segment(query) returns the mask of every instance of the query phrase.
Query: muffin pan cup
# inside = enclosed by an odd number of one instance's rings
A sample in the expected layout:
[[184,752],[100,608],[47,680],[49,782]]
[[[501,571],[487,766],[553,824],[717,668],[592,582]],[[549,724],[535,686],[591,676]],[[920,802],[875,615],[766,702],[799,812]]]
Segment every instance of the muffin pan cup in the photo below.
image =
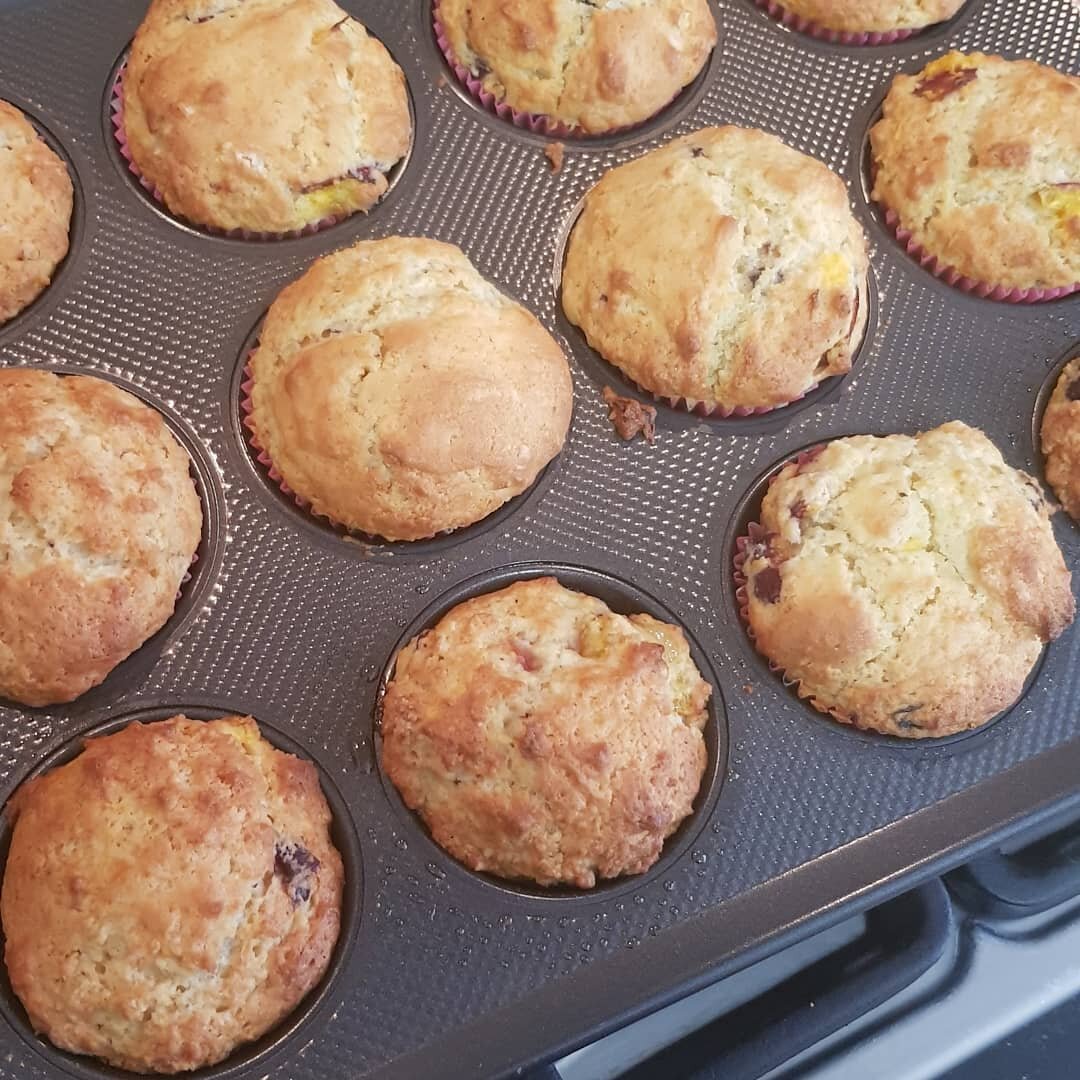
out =
[[898,28],[894,30],[833,30],[801,15],[797,15],[775,0],[754,0],[760,9],[767,12],[780,24],[822,41],[829,41],[841,45],[891,45],[916,37],[935,26],[912,28]]
[[[87,375],[110,382],[139,399],[160,414],[171,432],[190,457],[190,473],[202,507],[203,522],[200,543],[178,591],[175,609],[163,626],[110,672],[103,681],[69,703],[34,708],[0,698],[0,707],[43,715],[58,711],[74,716],[87,714],[104,704],[118,700],[141,684],[165,654],[178,648],[184,635],[203,618],[214,594],[216,581],[223,565],[227,514],[222,480],[212,460],[186,421],[174,410],[138,385],[104,371],[80,368],[73,365],[50,363],[24,366],[51,371],[61,375]],[[14,366],[5,361],[3,345],[0,341],[0,361],[5,367]]]
[[[0,792],[5,796],[50,754],[100,723],[160,704],[160,716],[196,707],[248,712],[314,757],[341,798],[333,806],[364,859],[349,906],[355,920],[348,949],[316,1008],[264,1058],[232,1057],[220,1070],[239,1080],[509,1076],[604,1033],[858,907],[878,902],[1080,797],[1080,632],[1074,627],[1048,648],[1027,692],[1006,718],[956,742],[903,744],[841,728],[797,698],[759,656],[739,619],[731,560],[767,471],[809,446],[843,435],[925,430],[953,418],[984,429],[1013,465],[1038,475],[1042,459],[1028,434],[1047,368],[1080,342],[1080,295],[1028,307],[972,297],[922,269],[897,243],[866,189],[864,151],[870,115],[894,74],[954,47],[1024,56],[1074,70],[1080,11],[1067,0],[970,1],[955,20],[904,42],[864,49],[823,42],[782,27],[748,0],[714,0],[721,41],[701,78],[647,125],[612,137],[567,140],[562,170],[553,172],[544,136],[487,113],[449,71],[433,30],[430,1],[341,0],[390,50],[408,78],[416,125],[412,155],[389,195],[370,212],[309,236],[271,243],[214,236],[171,218],[132,177],[115,141],[110,110],[116,70],[146,9],[145,0],[112,0],[88,18],[77,0],[0,0],[0,92],[56,136],[77,178],[77,227],[69,262],[35,306],[0,331],[0,363],[51,364],[128,383],[175,422],[204,485],[209,533],[188,585],[199,597],[163,647],[139,650],[140,671],[69,707],[31,710],[0,704]],[[717,695],[711,771],[692,819],[670,841],[654,871],[584,892],[536,890],[480,878],[443,853],[383,780],[374,720],[382,681],[401,643],[452,600],[542,568],[587,591],[608,586],[620,604],[654,604],[693,638]],[[381,544],[337,532],[286,497],[254,455],[242,427],[243,363],[262,312],[316,257],[359,240],[397,233],[458,243],[483,275],[526,303],[567,345],[576,388],[573,424],[566,450],[521,502],[466,530],[414,544]],[[690,130],[727,123],[764,128],[843,175],[870,240],[876,311],[853,371],[797,403],[760,417],[701,418],[660,403],[656,444],[622,443],[608,421],[601,386],[653,400],[618,381],[563,318],[551,271],[574,208],[604,171]],[[0,1026],[6,1073],[16,1079],[103,1072],[46,1046],[9,1007]],[[1072,566],[1080,566],[1080,532],[1060,514],[1054,526]]]
[[[878,226],[920,267],[944,283],[974,297],[1011,304],[1024,305],[1039,304],[1068,298],[1080,292],[1080,282],[1051,287],[1013,287],[970,277],[936,256],[915,238],[911,230],[904,226],[899,213],[891,207],[872,198],[876,171],[870,136],[872,128],[882,119],[884,104],[894,75],[900,73],[914,75],[921,71],[932,57],[946,53],[949,47],[943,45],[939,51],[918,61],[905,63],[901,69],[889,76],[875,92],[872,105],[866,112],[867,118],[859,159],[859,173],[856,180]],[[966,48],[962,51],[987,51],[977,48]],[[1067,65],[1061,65],[1061,69],[1068,71]]]
[[[269,242],[302,238],[322,232],[366,212],[358,211],[353,214],[327,216],[300,229],[280,233],[245,229],[223,229],[212,225],[195,223],[175,214],[168,208],[163,194],[156,184],[146,177],[135,162],[129,145],[125,127],[124,78],[128,61],[127,49],[115,65],[107,98],[108,127],[112,133],[118,166],[159,213],[184,227],[201,231],[209,235],[228,239]],[[412,143],[403,158],[392,166],[386,173],[388,184],[380,202],[369,208],[367,214],[374,212],[395,187],[408,163],[412,149]],[[409,101],[410,119],[415,133],[415,115],[411,99]]]
[[777,431],[794,423],[802,413],[821,409],[838,399],[854,376],[862,371],[862,364],[873,351],[879,310],[878,292],[873,265],[868,270],[866,294],[868,312],[864,331],[851,357],[851,368],[848,372],[825,378],[799,396],[781,405],[756,407],[734,406],[659,394],[641,385],[591,347],[584,331],[568,319],[562,306],[562,279],[570,237],[585,205],[583,197],[569,214],[556,242],[552,281],[558,328],[563,336],[574,344],[575,356],[595,383],[598,392],[608,385],[619,395],[657,406],[659,423],[666,427],[682,428],[707,424],[719,433],[748,434]]
[[1015,711],[1039,678],[1046,656],[1045,647],[1031,670],[1015,703],[975,728],[943,736],[914,739],[884,734],[841,721],[812,705],[799,680],[790,675],[761,651],[750,621],[747,590],[748,582],[744,569],[748,548],[767,534],[758,519],[763,501],[773,483],[788,464],[800,465],[810,461],[828,444],[818,443],[771,467],[743,497],[734,519],[733,535],[728,539],[728,555],[731,575],[730,592],[740,624],[753,648],[758,666],[763,668],[797,701],[810,722],[825,725],[834,735],[855,739],[884,751],[916,752],[941,752],[963,743],[963,749],[977,748],[984,739],[992,735],[994,727]]
[[72,150],[65,139],[61,139],[31,105],[22,101],[12,88],[6,88],[0,80],[0,97],[20,110],[34,128],[38,135],[65,165],[72,182],[73,194],[72,214],[69,229],[69,245],[67,253],[54,270],[50,283],[23,309],[6,321],[0,321],[0,351],[6,341],[19,335],[52,308],[71,286],[70,278],[81,261],[86,231],[86,199],[80,178],[82,159],[77,164]]
[[[343,798],[324,765],[276,726],[256,716],[262,736],[278,749],[316,764],[322,788],[332,813],[331,838],[342,858],[344,873],[341,928],[325,976],[292,1013],[258,1040],[242,1045],[223,1063],[184,1074],[199,1080],[232,1080],[256,1070],[266,1071],[304,1044],[302,1040],[316,1035],[328,1005],[334,1001],[334,991],[348,965],[360,924],[360,898],[362,894],[362,870],[359,843]],[[193,720],[207,721],[230,715],[246,715],[248,711],[241,703],[213,705],[193,702],[180,702],[170,705],[129,706],[120,714],[94,724],[57,747],[27,773],[18,778],[18,785],[76,759],[88,740],[114,734],[132,723],[152,724],[182,714]],[[34,1034],[25,1011],[12,989],[5,970],[0,965],[0,1014],[55,1071],[49,1075],[65,1074],[89,1080],[109,1080],[137,1075],[88,1058],[66,1053]],[[10,821],[5,816],[0,819],[0,864],[5,864],[13,835]]]
[[444,65],[467,101],[493,116],[522,130],[550,140],[581,140],[587,142],[618,140],[625,136],[646,136],[652,128],[666,119],[668,114],[688,104],[704,86],[711,63],[711,56],[706,62],[701,73],[652,116],[637,123],[593,133],[550,116],[520,110],[501,100],[484,87],[483,81],[459,60],[453,50],[439,12],[439,0],[424,0],[425,5],[430,4],[426,15]]
[[[374,713],[373,738],[380,775],[388,798],[410,829],[429,850],[429,855],[451,873],[467,875],[474,881],[516,896],[552,901],[573,901],[575,906],[609,902],[613,896],[635,892],[672,868],[697,838],[716,803],[726,770],[728,736],[724,698],[706,652],[670,609],[641,588],[612,575],[581,566],[562,563],[534,562],[497,568],[460,583],[425,608],[404,630],[381,674]],[[412,640],[435,625],[454,608],[468,600],[503,589],[516,582],[540,577],[553,577],[566,588],[599,598],[617,615],[647,613],[664,622],[681,627],[687,638],[692,658],[702,677],[712,688],[704,731],[707,762],[692,812],[666,840],[659,859],[645,873],[601,880],[590,890],[570,886],[548,887],[470,870],[436,844],[419,815],[407,807],[382,765],[381,713],[384,696],[394,674],[397,655]]]
[[268,451],[260,442],[252,417],[254,407],[251,396],[253,381],[251,359],[257,347],[261,320],[241,351],[240,363],[232,382],[231,399],[236,405],[230,418],[243,455],[255,480],[263,490],[271,493],[275,507],[284,511],[314,532],[321,540],[366,559],[413,560],[428,558],[475,539],[492,529],[506,526],[509,520],[541,497],[554,480],[567,451],[566,447],[541,470],[531,485],[483,518],[469,525],[442,531],[431,537],[412,541],[392,541],[351,528],[332,517],[315,511],[308,499],[294,491],[276,467]]
[[908,39],[920,33],[919,29],[899,28],[891,31],[863,32],[842,31],[831,29],[790,11],[775,0],[753,0],[757,5],[784,26],[817,39],[844,45],[861,46],[891,45]]

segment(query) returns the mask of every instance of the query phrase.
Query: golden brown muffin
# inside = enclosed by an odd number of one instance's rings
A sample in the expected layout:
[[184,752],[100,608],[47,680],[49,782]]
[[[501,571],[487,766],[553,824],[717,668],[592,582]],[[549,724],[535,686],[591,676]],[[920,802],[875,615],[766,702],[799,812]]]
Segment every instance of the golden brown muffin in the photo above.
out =
[[717,40],[717,29],[707,0],[596,0],[587,4],[572,0],[440,0],[438,12],[456,61],[470,70],[496,99],[520,111],[543,115],[593,134],[641,123],[663,108],[699,74]]
[[1046,477],[1067,512],[1080,523],[1080,355],[1066,366],[1059,379],[1044,414],[1041,430],[1042,449],[1046,460]]
[[909,738],[942,736],[981,725],[1017,701],[1045,643],[1061,634],[1075,615],[1070,575],[1053,535],[1049,509],[1035,480],[1007,466],[997,448],[979,431],[955,421],[918,436],[841,438],[783,468],[767,492],[760,515],[764,533],[749,546],[745,567],[749,622],[759,649],[793,681],[818,709],[857,727]]
[[82,376],[62,377],[42,370],[0,369],[0,695],[34,706],[71,701],[96,684],[164,625],[175,608],[177,593],[201,540],[202,508],[190,474],[190,459],[156,411],[105,380]]
[[148,725],[134,723],[115,734],[90,740],[76,759],[22,785],[7,806],[14,828],[0,899],[8,976],[34,1027],[61,1048],[137,1071],[176,1073],[220,1062],[238,1045],[258,1038],[290,1013],[325,973],[338,936],[343,878],[342,862],[329,837],[331,817],[314,765],[272,748],[249,716],[199,722],[181,716]]
[[382,45],[332,0],[155,0],[136,35],[124,79],[124,126],[132,158],[145,178],[157,185],[169,210],[197,224],[223,229],[283,233],[371,208],[388,189],[387,171],[407,153],[412,136],[405,76]]
[[35,299],[48,285],[57,266],[67,254],[73,203],[73,185],[65,165],[47,145],[20,110],[0,99],[0,205],[4,218],[0,226],[0,325],[14,317]]
[[304,276],[284,290],[269,310],[253,360],[252,419],[256,437],[290,487],[320,513],[344,525],[389,540],[416,540],[477,522],[526,489],[563,447],[571,417],[573,385],[562,349],[531,314],[484,280],[458,248],[428,239],[395,238],[363,242],[318,260]]
[[568,590],[552,577],[521,582],[462,603],[401,650],[382,706],[383,766],[408,806],[420,813],[439,845],[474,870],[551,885],[563,882],[590,889],[598,879],[644,872],[658,859],[664,842],[692,810],[707,760],[703,731],[711,689],[697,671],[682,632],[645,614],[624,616],[612,613],[601,600]]
[[608,172],[588,195],[569,240],[562,282],[562,300],[567,317],[584,331],[592,348],[652,393],[712,406],[761,408],[782,405],[806,393],[826,377],[848,371],[866,326],[868,265],[865,238],[850,209],[844,183],[825,166],[760,131],[726,127],[700,130]]
[[921,29],[952,18],[967,0],[781,0],[784,10],[830,30],[851,33],[884,33],[892,31]]
[[916,76],[897,75],[884,102],[883,117],[870,131],[875,175],[873,199],[896,213],[903,228],[930,254],[967,277],[990,284],[1016,288],[1056,288],[1080,283],[1080,79],[1028,60],[1012,61],[976,53],[969,56],[955,51],[935,60]]

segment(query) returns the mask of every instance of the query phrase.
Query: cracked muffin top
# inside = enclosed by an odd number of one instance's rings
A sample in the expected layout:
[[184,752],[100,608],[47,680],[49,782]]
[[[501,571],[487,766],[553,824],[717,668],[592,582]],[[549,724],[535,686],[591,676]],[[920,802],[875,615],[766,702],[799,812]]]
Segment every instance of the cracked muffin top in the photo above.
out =
[[440,845],[471,869],[507,878],[591,888],[598,879],[644,872],[657,860],[665,840],[691,812],[708,759],[703,734],[711,688],[699,675],[682,631],[645,614],[616,615],[599,599],[567,589],[552,577],[523,581],[460,604],[401,650],[382,705],[383,766],[407,805],[419,813]]
[[179,716],[162,722],[130,725],[117,733],[90,740],[74,760],[22,785],[6,807],[14,826],[0,900],[8,976],[34,1027],[62,1049],[101,1058],[114,1066],[142,1072],[175,1073],[218,1063],[240,1044],[256,1039],[289,1014],[324,975],[338,936],[344,868],[329,835],[331,817],[314,765],[277,750],[262,738],[254,719],[234,716],[203,723]]
[[811,21],[824,28],[849,33],[883,33],[900,30],[917,30],[952,18],[967,0],[782,0],[782,6],[786,11]]
[[105,380],[81,376],[59,376],[46,370],[0,369],[0,695],[34,706],[70,701],[95,685],[163,626],[174,611],[178,591],[201,541],[202,507],[190,473],[190,459],[157,411]]
[[1065,509],[1076,521],[1080,522],[1080,354],[1066,365],[1056,385],[1043,417],[1041,432],[1042,449],[1046,460],[1046,477]]
[[1070,575],[1052,532],[1049,507],[1036,480],[1008,466],[985,434],[956,421],[917,436],[855,437],[836,440],[785,466],[770,486],[744,563],[749,622],[758,648],[799,687],[800,694],[841,722],[893,735],[915,738],[947,735],[983,724],[1017,701],[1045,643],[1058,636],[1072,621],[1075,609]]
[[0,325],[14,317],[34,300],[48,285],[56,268],[68,252],[70,227],[73,205],[73,185],[66,166],[44,141],[22,113],[7,102],[0,100],[0,205],[3,209],[3,219],[0,223]]
[[999,56],[952,52],[931,62],[920,74],[896,76],[883,105],[883,118],[870,130],[875,176],[873,198],[896,213],[900,222],[927,251],[962,274],[981,282],[1015,288],[1054,288],[1080,283],[1080,79],[1028,60],[1007,61]]
[[715,406],[758,408],[780,406],[803,395],[828,376],[848,372],[866,326],[868,261],[864,236],[850,209],[845,184],[824,165],[761,131],[726,127],[702,129],[608,172],[589,193],[569,239],[562,282],[562,301],[567,317],[584,331],[591,346],[645,389],[662,396]]
[[594,135],[643,122],[662,109],[700,73],[717,39],[716,25],[707,0],[516,0],[440,0],[437,11],[456,59],[476,76],[496,99],[520,111],[547,116]]
[[411,139],[411,120],[404,75],[382,44],[332,0],[154,0],[136,35],[124,79],[124,123],[131,156],[144,177],[157,186],[169,210],[194,223],[224,230],[283,233],[371,208],[388,189],[387,172],[407,153]]
[[362,242],[318,260],[305,275],[284,290],[270,308],[252,359],[251,422],[257,439],[292,490],[311,503],[314,511],[348,527],[389,540],[416,540],[477,522],[532,485],[540,471],[560,452],[568,431],[572,406],[572,381],[563,351],[532,314],[483,279],[458,247],[426,239],[396,237]]

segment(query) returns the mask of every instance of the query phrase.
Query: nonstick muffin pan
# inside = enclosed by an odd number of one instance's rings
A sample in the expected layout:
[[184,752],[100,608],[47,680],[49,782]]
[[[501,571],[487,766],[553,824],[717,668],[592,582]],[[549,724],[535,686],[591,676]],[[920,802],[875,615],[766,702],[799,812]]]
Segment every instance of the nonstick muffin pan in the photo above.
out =
[[[936,279],[907,256],[866,199],[864,137],[890,78],[954,47],[1036,59],[1076,75],[1080,69],[1080,10],[1069,0],[971,0],[953,21],[897,45],[828,45],[779,25],[750,0],[716,0],[720,43],[703,76],[653,122],[614,137],[567,141],[562,171],[553,173],[542,137],[512,126],[465,98],[436,48],[427,0],[342,0],[390,49],[408,78],[417,127],[412,152],[391,192],[373,211],[306,238],[258,242],[209,235],[175,220],[148,198],[116,149],[109,115],[111,78],[144,12],[144,0],[0,0],[0,95],[24,110],[67,159],[77,178],[72,250],[53,285],[22,315],[0,329],[0,364],[52,366],[116,379],[162,409],[191,452],[208,516],[204,552],[180,598],[196,598],[162,646],[73,705],[34,711],[0,706],[0,797],[97,726],[135,715],[250,713],[322,769],[345,849],[349,927],[325,984],[279,1031],[205,1075],[290,1078],[501,1077],[568,1050],[835,916],[846,904],[867,904],[960,860],[995,836],[1075,795],[1080,768],[1080,628],[1050,646],[1023,700],[994,724],[956,741],[908,743],[852,734],[803,703],[760,661],[737,618],[731,567],[734,544],[771,470],[803,448],[836,436],[923,430],[955,417],[987,431],[1012,465],[1042,475],[1032,427],[1044,381],[1080,340],[1080,295],[1031,307],[973,298]],[[523,888],[467,872],[435,846],[381,777],[376,719],[380,687],[404,632],[431,619],[449,600],[543,571],[597,591],[611,604],[666,612],[685,627],[717,688],[710,720],[710,765],[696,811],[650,873],[583,892]],[[457,242],[485,276],[530,307],[567,348],[577,395],[569,445],[532,491],[483,527],[418,546],[383,544],[330,529],[282,498],[250,455],[238,406],[243,364],[267,305],[316,257],[357,240],[399,233]],[[581,198],[604,170],[698,127],[725,122],[764,128],[842,174],[870,241],[876,312],[852,374],[797,406],[758,418],[698,419],[659,404],[657,444],[622,443],[608,422],[600,388],[623,385],[561,316],[556,289],[559,246]],[[0,993],[0,1077],[122,1075],[57,1051],[34,1037],[16,1001]],[[1078,567],[1080,528],[1060,514],[1054,526],[1070,566]]]

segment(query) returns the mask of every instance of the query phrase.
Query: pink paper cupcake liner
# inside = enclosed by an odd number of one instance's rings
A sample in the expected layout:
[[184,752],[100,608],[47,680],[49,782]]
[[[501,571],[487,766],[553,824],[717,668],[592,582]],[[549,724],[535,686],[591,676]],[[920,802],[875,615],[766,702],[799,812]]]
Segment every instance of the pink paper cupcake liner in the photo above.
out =
[[624,376],[635,387],[656,401],[683,412],[705,418],[723,419],[752,417],[765,415],[785,408],[805,398],[816,386],[811,388],[789,401],[777,405],[753,407],[745,406],[730,407],[723,404],[685,397],[673,397],[655,393]]
[[[274,465],[272,459],[260,440],[253,418],[253,403],[251,395],[254,381],[251,362],[256,348],[252,348],[245,359],[244,376],[241,386],[240,408],[243,415],[242,423],[247,432],[247,437],[250,445],[255,452],[256,460],[267,469],[270,478],[286,496],[290,498],[299,508],[327,523],[332,527],[363,535],[330,517],[315,510],[310,501],[294,491]],[[380,538],[372,537],[375,541]]]
[[906,40],[922,32],[925,28],[900,29],[878,32],[851,32],[830,29],[789,11],[774,0],[753,0],[756,4],[782,25],[798,31],[816,39],[838,44],[857,46],[870,46],[887,45]]
[[184,587],[191,581],[193,574],[194,566],[200,561],[197,552],[193,557],[188,569],[183,576],[176,595],[178,601],[182,595]]
[[[453,50],[439,13],[439,0],[433,0],[432,11],[435,36],[439,48],[458,81],[485,110],[517,127],[542,135],[557,138],[571,138],[586,139],[621,134],[642,126],[648,119],[638,124],[629,125],[594,133],[575,125],[570,125],[546,115],[522,111],[514,108],[484,88],[482,78],[475,75],[459,60]],[[670,106],[670,101],[658,113]]]
[[[811,393],[830,384],[835,379],[843,379],[854,371],[855,366],[854,359],[851,369],[847,372],[830,376],[813,385],[794,398],[780,404],[754,407],[746,406],[729,406],[719,403],[693,398],[663,395],[650,390],[629,377],[614,365],[610,365],[628,382],[639,391],[660,403],[689,414],[705,418],[726,419],[735,417],[742,418],[766,415],[783,409],[803,400]],[[865,334],[856,349],[856,354],[865,340]]]
[[881,205],[886,223],[908,254],[924,268],[948,284],[977,297],[1017,304],[1033,304],[1059,299],[1080,291],[1080,282],[1069,285],[1046,288],[1034,287],[1022,288],[997,285],[977,280],[963,274],[954,267],[943,262],[925,249],[901,223],[899,216],[893,209]]
[[238,229],[226,230],[189,221],[169,210],[160,189],[143,175],[134,161],[127,139],[124,118],[124,93],[123,80],[127,65],[125,60],[118,71],[112,89],[110,101],[110,112],[113,131],[120,153],[127,164],[129,172],[138,180],[141,187],[168,213],[185,224],[215,236],[254,241],[271,241],[297,238],[314,234],[346,220],[348,216],[332,216],[324,218],[301,229],[280,233]]

